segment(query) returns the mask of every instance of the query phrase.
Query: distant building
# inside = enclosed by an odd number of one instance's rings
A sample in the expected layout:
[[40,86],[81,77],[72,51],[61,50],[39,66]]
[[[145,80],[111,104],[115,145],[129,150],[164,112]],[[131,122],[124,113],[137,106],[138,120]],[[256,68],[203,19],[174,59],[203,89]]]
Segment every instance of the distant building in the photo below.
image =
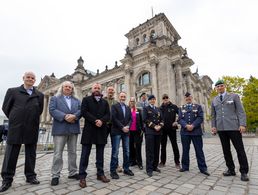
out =
[[102,84],[104,93],[108,86],[114,86],[117,95],[121,91],[126,91],[128,96],[135,96],[138,100],[141,93],[154,94],[157,98],[157,106],[162,102],[161,97],[163,93],[167,93],[170,97],[172,101],[178,105],[184,104],[184,95],[187,91],[194,95],[195,101],[202,105],[206,114],[209,114],[208,98],[212,89],[212,81],[208,75],[199,76],[198,71],[192,73],[190,68],[194,63],[192,59],[188,57],[186,49],[177,44],[181,37],[164,14],[161,13],[132,29],[125,35],[128,40],[128,45],[125,52],[125,56],[120,60],[121,64],[115,62],[114,67],[110,68],[106,67],[105,71],[99,73],[98,69],[96,73],[85,69],[82,57],[77,60],[78,64],[75,69],[74,73],[66,75],[59,79],[55,77],[54,73],[49,76],[47,75],[43,78],[37,88],[45,94],[45,106],[41,120],[42,127],[51,124],[51,118],[48,112],[48,108],[49,98],[54,95],[62,82],[68,80],[73,81],[81,99],[87,95],[91,94],[91,87],[93,83],[98,82]]

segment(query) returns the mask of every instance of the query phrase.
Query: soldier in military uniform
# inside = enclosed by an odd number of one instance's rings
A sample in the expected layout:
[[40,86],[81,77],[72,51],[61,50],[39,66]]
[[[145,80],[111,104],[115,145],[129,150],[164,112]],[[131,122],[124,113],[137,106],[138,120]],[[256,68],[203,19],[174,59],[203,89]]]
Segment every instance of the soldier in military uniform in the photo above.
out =
[[214,134],[218,133],[222,146],[225,162],[226,160],[226,165],[228,169],[222,174],[225,176],[235,176],[236,174],[235,169],[235,165],[233,160],[231,151],[230,142],[231,141],[233,145],[236,150],[239,163],[240,167],[241,179],[243,181],[250,181],[247,174],[249,170],[247,157],[245,152],[244,145],[242,139],[242,135],[246,130],[246,115],[243,106],[239,97],[237,94],[231,93],[226,92],[226,87],[223,80],[218,80],[215,85],[215,87],[219,95],[214,98],[212,102],[212,108],[211,112],[212,120],[212,133]]
[[193,99],[192,95],[188,92],[185,94],[185,98],[186,104],[180,107],[179,112],[179,116],[178,121],[181,126],[181,138],[183,154],[182,155],[182,167],[179,172],[182,172],[189,171],[189,162],[190,164],[189,155],[190,145],[192,141],[194,146],[198,165],[200,172],[208,176],[210,175],[207,170],[207,166],[206,164],[204,155],[203,150],[202,130],[201,125],[203,122],[203,111],[201,106],[197,104],[192,103]]
[[143,109],[143,120],[146,126],[145,130],[146,150],[146,171],[148,176],[152,178],[153,171],[159,172],[160,174],[160,169],[158,169],[159,155],[160,148],[161,134],[161,129],[164,125],[162,117],[161,112],[155,105],[156,99],[154,95],[151,95],[148,97],[149,105]]

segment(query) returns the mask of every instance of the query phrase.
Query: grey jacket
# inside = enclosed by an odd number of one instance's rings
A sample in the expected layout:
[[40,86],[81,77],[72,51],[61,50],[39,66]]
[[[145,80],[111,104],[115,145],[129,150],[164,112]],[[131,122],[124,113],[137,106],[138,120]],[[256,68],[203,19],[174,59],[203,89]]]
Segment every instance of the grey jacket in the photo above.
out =
[[227,91],[222,102],[219,96],[219,95],[214,98],[211,105],[211,117],[212,127],[216,127],[218,131],[238,130],[240,125],[241,126],[246,126],[246,115],[242,104],[240,99],[238,95],[233,93],[227,93]]

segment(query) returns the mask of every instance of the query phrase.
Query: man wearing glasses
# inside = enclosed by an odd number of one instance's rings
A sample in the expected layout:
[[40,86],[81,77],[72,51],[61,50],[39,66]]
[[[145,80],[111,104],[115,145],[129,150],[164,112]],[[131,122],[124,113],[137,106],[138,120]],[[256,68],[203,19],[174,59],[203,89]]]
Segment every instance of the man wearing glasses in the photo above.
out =
[[178,125],[176,121],[176,117],[178,113],[178,107],[170,101],[170,100],[167,94],[163,94],[162,98],[163,102],[160,108],[163,118],[164,122],[163,133],[161,137],[161,160],[159,165],[160,167],[164,167],[166,162],[166,152],[167,138],[168,136],[171,142],[174,155],[174,159],[175,165],[177,169],[180,169],[180,164],[179,157],[180,159],[179,151],[177,143],[177,137],[176,130],[178,127]]
[[219,80],[215,83],[215,87],[219,95],[214,98],[211,105],[212,109],[211,111],[212,121],[212,133],[214,134],[218,133],[220,138],[224,155],[224,158],[226,162],[227,170],[222,174],[225,176],[234,176],[236,175],[235,171],[235,167],[230,147],[230,139],[236,150],[240,166],[241,180],[244,181],[249,181],[247,174],[249,169],[248,167],[248,163],[243,143],[242,138],[242,133],[246,131],[246,115],[243,106],[239,97],[237,94],[231,93],[226,92],[226,88],[225,84],[223,80]]

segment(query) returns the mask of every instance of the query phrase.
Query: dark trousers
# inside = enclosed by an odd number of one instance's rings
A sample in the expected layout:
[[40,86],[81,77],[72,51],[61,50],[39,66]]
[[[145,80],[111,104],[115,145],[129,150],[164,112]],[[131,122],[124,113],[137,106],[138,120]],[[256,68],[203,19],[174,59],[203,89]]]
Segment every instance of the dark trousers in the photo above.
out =
[[[80,162],[79,169],[79,175],[81,179],[85,179],[87,175],[87,173],[86,171],[88,166],[90,153],[91,153],[92,144],[83,144],[82,147]],[[103,168],[104,166],[104,152],[105,144],[96,144],[96,159],[97,175],[99,176],[103,176],[104,174]]]
[[172,148],[174,155],[174,160],[175,164],[180,164],[180,158],[178,146],[177,141],[177,133],[175,129],[170,129],[164,128],[163,131],[163,133],[161,137],[161,163],[165,164],[166,162],[166,150],[167,142],[167,138],[168,136],[171,142]]
[[[1,175],[3,179],[3,182],[8,182],[12,183],[16,168],[18,158],[21,146],[21,144],[7,144],[3,163]],[[35,144],[25,144],[25,165],[24,172],[27,179],[28,180],[32,179],[36,177],[36,173],[34,172],[36,159],[36,149],[37,145]]]
[[147,134],[145,137],[146,144],[145,142],[146,148],[146,170],[147,172],[151,172],[157,168],[159,160],[159,156],[160,146],[161,135],[151,135]]
[[248,173],[249,170],[247,158],[244,147],[242,139],[242,134],[238,131],[220,131],[218,132],[222,146],[224,156],[225,162],[226,160],[226,165],[228,168],[228,169],[233,171],[235,169],[235,165],[232,156],[230,144],[230,139],[237,153],[237,155],[240,167],[239,171],[242,173]]
[[130,131],[130,141],[129,139],[130,143],[130,162],[131,164],[135,164],[142,165],[142,154],[141,150],[142,146],[142,136],[140,131]]
[[189,170],[190,161],[189,157],[189,153],[190,147],[191,142],[193,142],[194,147],[197,161],[198,167],[201,172],[207,171],[207,167],[203,151],[203,143],[202,136],[200,135],[193,136],[191,135],[181,135],[182,148],[183,150],[182,159],[181,164],[182,162],[182,169]]

